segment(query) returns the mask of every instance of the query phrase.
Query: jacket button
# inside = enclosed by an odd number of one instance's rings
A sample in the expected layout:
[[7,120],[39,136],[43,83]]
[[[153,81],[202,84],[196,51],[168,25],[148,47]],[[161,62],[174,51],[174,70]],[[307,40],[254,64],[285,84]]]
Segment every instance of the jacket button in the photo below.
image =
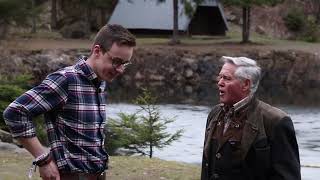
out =
[[219,174],[215,173],[213,175],[215,179],[218,179],[219,178]]
[[208,163],[205,163],[205,166],[208,167]]
[[217,159],[220,159],[222,155],[220,154],[222,153],[217,153],[216,156]]

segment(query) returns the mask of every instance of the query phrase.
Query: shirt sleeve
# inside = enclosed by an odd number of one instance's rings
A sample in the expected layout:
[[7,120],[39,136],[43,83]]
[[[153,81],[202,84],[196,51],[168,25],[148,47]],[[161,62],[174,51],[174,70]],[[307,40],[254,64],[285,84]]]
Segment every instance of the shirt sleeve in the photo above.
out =
[[68,89],[68,85],[67,78],[64,74],[56,72],[51,74],[47,76],[45,80],[39,85],[26,92],[10,104],[5,110],[3,115],[4,119],[10,130],[14,138],[21,137],[35,137],[35,129],[34,125],[32,121],[32,117],[39,115],[61,106],[67,101]]

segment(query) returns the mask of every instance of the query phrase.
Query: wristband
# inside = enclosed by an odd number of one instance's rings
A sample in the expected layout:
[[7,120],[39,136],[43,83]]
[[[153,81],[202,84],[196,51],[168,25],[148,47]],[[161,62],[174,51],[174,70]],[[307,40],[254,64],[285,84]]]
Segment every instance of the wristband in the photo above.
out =
[[40,167],[50,163],[52,160],[52,158],[50,152],[46,152],[48,153],[45,153],[39,156],[32,161],[32,165],[27,175],[29,179],[31,179],[33,175],[33,172],[37,171],[36,170],[37,165],[38,166]]
[[37,157],[32,163],[32,164],[40,167],[45,165],[51,162],[52,160],[52,158],[50,152],[46,153],[45,153]]

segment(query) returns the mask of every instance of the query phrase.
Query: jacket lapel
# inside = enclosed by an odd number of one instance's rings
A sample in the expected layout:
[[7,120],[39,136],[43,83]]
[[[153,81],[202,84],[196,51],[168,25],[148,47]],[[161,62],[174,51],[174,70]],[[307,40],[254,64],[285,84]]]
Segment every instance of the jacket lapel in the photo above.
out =
[[242,138],[241,143],[241,159],[245,159],[246,156],[249,150],[249,149],[256,138],[258,134],[259,130],[259,124],[258,126],[259,121],[258,113],[256,109],[256,108],[258,104],[258,102],[254,97],[253,101],[248,109],[247,113],[248,113],[247,119],[244,126]]
[[219,109],[215,116],[213,116],[206,129],[206,137],[204,145],[204,153],[205,157],[209,157],[208,156],[210,149],[211,142],[214,130],[216,126],[218,121],[218,117],[219,117],[222,110],[222,108],[220,108],[220,111]]

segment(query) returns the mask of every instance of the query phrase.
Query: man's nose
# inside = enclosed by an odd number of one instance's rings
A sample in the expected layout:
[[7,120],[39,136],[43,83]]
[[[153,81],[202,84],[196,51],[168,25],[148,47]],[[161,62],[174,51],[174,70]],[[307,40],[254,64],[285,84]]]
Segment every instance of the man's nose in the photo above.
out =
[[223,78],[219,78],[217,82],[218,87],[219,86],[222,86],[223,82]]

